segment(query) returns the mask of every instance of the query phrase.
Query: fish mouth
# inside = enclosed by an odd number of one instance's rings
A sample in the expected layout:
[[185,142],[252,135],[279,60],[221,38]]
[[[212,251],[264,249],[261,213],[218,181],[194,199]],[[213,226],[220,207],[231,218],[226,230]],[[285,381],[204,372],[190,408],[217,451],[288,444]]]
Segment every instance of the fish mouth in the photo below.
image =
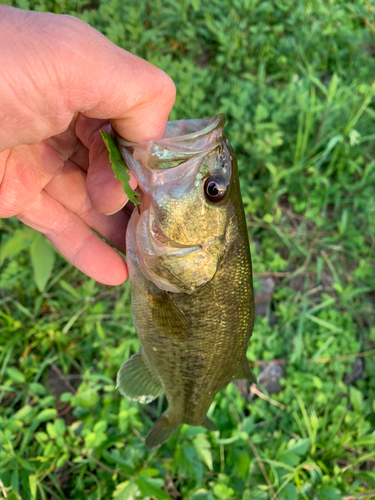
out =
[[138,210],[132,215],[135,232],[135,251],[138,261],[139,268],[146,279],[152,282],[160,289],[169,292],[190,294],[212,279],[216,272],[221,253],[215,243],[219,238],[213,237],[201,242],[194,242],[190,245],[175,241],[166,235],[163,230],[157,226],[150,216],[150,210],[146,210],[139,215]]
[[[144,172],[144,167],[149,170],[168,170],[188,161],[194,157],[201,156],[205,156],[217,148],[222,137],[225,118],[224,114],[219,114],[210,119],[190,120],[168,121],[164,138],[159,140],[136,143],[127,140],[115,133],[115,140],[122,156],[129,169],[138,180],[149,177]],[[135,161],[131,161],[134,154]]]
[[192,246],[188,247],[187,245],[187,247],[174,250],[173,250],[169,252],[169,256],[174,257],[182,257],[202,249],[201,248],[203,247],[199,246]]
[[203,245],[195,243],[196,244],[183,244],[175,241],[169,238],[160,227],[157,226],[150,213],[153,207],[148,207],[148,209],[139,211],[137,209],[137,221],[136,238],[138,250],[150,257],[161,257],[168,256],[177,258],[185,256],[197,251],[201,250]]
[[152,228],[153,242],[155,247],[162,247],[167,251],[169,256],[174,257],[182,257],[202,249],[202,245],[186,245],[182,244],[170,239],[160,228]]
[[[168,140],[176,142],[186,142],[195,141],[203,136],[207,135],[219,126],[223,127],[225,123],[225,114],[219,114],[210,119],[168,121],[164,138],[154,142],[160,143],[167,142]],[[133,148],[144,142],[140,143],[129,141],[122,137],[115,131],[115,138],[118,144],[128,148]],[[181,130],[181,124],[183,125],[183,129]]]

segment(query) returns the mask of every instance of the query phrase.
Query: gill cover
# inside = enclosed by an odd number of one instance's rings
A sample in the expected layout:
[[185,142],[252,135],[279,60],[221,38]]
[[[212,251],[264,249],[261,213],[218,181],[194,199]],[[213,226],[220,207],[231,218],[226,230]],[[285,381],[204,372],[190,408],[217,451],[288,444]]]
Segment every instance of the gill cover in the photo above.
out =
[[164,139],[136,144],[117,137],[119,148],[126,165],[135,177],[142,194],[141,205],[134,209],[127,233],[128,247],[134,249],[136,259],[144,276],[162,290],[177,293],[190,293],[212,279],[225,255],[226,247],[226,232],[231,215],[230,191],[232,174],[232,151],[223,133],[225,118],[221,113],[210,120],[185,120],[168,122]]

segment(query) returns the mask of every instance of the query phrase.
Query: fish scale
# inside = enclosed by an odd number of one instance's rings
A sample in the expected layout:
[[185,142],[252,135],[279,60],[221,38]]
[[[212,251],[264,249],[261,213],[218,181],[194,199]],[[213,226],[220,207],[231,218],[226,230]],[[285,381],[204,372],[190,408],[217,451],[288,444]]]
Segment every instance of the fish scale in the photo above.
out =
[[[245,357],[254,322],[254,306],[251,263],[246,221],[240,193],[236,158],[223,133],[224,116],[220,115],[210,120],[183,121],[182,129],[193,130],[190,134],[168,138],[155,144],[142,145],[138,157],[136,145],[132,156],[124,146],[120,149],[129,169],[137,179],[142,193],[142,204],[133,211],[127,234],[127,260],[131,285],[133,321],[142,345],[141,352],[123,364],[118,375],[118,388],[124,395],[143,402],[149,402],[164,391],[169,407],[155,423],[146,439],[146,446],[152,450],[165,442],[181,424],[202,425],[215,430],[215,425],[206,416],[215,395],[233,380],[243,378],[255,381]],[[151,174],[147,159],[152,158],[152,168],[157,168],[157,155],[162,151],[164,188],[159,175],[157,189],[152,182],[157,176]],[[188,160],[192,168],[183,170],[180,179],[176,174],[177,165],[173,152],[174,147],[180,152],[185,147],[184,161]],[[168,174],[173,177],[173,197]],[[222,199],[215,200],[219,191],[225,194]],[[137,386],[137,377],[142,374],[142,384]],[[194,142],[191,136],[195,133],[197,137]],[[167,158],[172,163],[169,171]],[[208,153],[202,157],[202,148]],[[206,190],[211,185],[212,194]],[[173,122],[174,129],[180,122]]]

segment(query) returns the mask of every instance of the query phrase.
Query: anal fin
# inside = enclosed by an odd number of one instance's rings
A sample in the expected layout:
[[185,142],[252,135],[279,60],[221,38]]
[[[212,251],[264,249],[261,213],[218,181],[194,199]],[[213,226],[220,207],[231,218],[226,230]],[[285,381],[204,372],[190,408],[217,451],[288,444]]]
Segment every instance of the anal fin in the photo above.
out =
[[157,376],[152,370],[141,349],[139,352],[133,355],[126,361],[122,365],[117,375],[117,387],[122,395],[132,400],[136,400],[142,403],[148,403],[158,397],[162,392],[162,386]]
[[233,378],[233,380],[244,379],[248,380],[253,383],[257,383],[257,380],[251,369],[247,360],[245,356],[243,361],[238,365],[237,370]]
[[207,417],[206,416],[206,420],[204,426],[205,427],[209,430],[212,431],[217,431],[218,429],[216,425],[212,420]]
[[171,417],[171,413],[168,409],[167,411],[163,413],[155,423],[149,432],[146,437],[145,443],[148,450],[152,450],[159,447],[169,439],[172,435],[180,426],[182,422],[177,420],[175,420]]

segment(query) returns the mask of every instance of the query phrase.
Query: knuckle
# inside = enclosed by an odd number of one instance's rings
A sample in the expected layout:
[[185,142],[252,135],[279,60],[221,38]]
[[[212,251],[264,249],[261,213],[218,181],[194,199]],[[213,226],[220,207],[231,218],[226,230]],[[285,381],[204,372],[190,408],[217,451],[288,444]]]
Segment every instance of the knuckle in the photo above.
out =
[[158,73],[159,77],[155,79],[153,91],[154,91],[153,97],[156,98],[161,99],[164,104],[170,106],[171,109],[175,101],[176,95],[176,89],[175,85],[173,81],[166,73],[161,70],[160,69]]
[[14,211],[11,204],[8,196],[6,196],[5,189],[6,181],[5,174],[6,168],[10,155],[10,150],[7,150],[0,153],[0,218],[6,218],[15,215]]

